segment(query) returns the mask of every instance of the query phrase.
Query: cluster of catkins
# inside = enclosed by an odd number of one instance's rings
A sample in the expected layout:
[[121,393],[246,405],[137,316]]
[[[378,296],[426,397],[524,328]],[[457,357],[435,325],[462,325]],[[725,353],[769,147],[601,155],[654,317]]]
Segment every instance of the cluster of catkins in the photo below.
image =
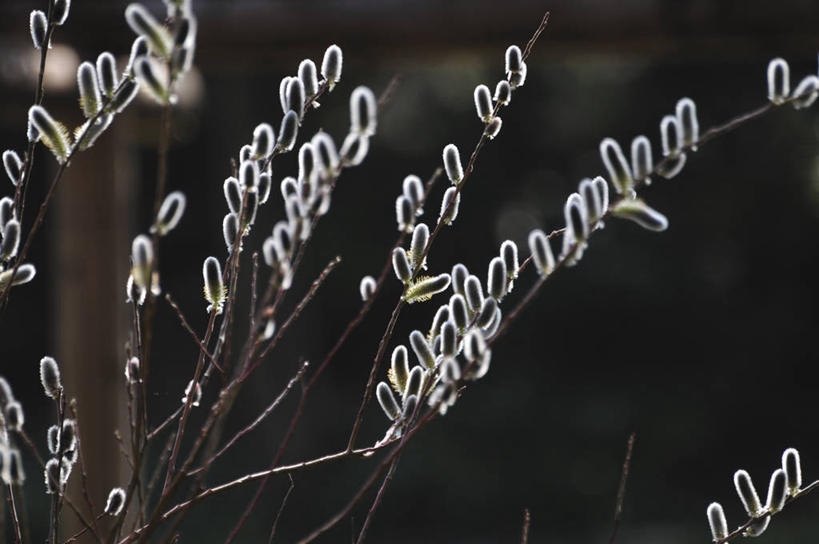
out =
[[[489,263],[485,292],[482,282],[462,264],[457,264],[450,274],[445,273],[434,276],[418,276],[419,272],[427,268],[426,255],[429,250],[430,232],[427,224],[414,222],[423,212],[424,188],[418,176],[410,175],[403,182],[402,193],[396,200],[396,219],[399,231],[412,233],[409,251],[399,246],[392,253],[393,268],[397,278],[404,284],[403,300],[408,303],[424,301],[452,286],[454,293],[447,304],[440,306],[427,333],[416,330],[410,334],[409,343],[418,363],[410,369],[409,353],[405,345],[399,345],[393,350],[388,377],[390,383],[380,382],[376,389],[376,396],[384,412],[393,423],[385,438],[400,435],[423,397],[442,414],[457,400],[457,384],[462,380],[477,380],[488,372],[491,356],[487,343],[499,328],[501,321],[500,301],[511,290],[519,269],[517,246],[510,240],[501,245],[500,255]],[[494,139],[501,129],[500,107],[509,104],[513,90],[524,85],[527,71],[520,48],[513,45],[505,53],[506,78],[497,83],[494,98],[485,84],[478,85],[473,94],[478,117],[484,124],[485,139]],[[451,184],[445,191],[438,220],[439,224],[451,225],[457,217],[465,175],[458,148],[452,143],[443,149],[444,168]],[[360,289],[362,299],[367,300],[375,292],[376,282],[370,275],[361,280]]]
[[[798,451],[793,448],[788,448],[782,455],[781,468],[776,469],[771,476],[768,489],[767,500],[764,506],[762,504],[748,472],[744,470],[738,470],[734,475],[735,488],[747,514],[751,518],[742,532],[743,536],[755,537],[761,535],[767,528],[773,515],[782,510],[789,500],[798,497],[802,490],[802,478],[800,457]],[[724,511],[720,503],[714,502],[707,507],[707,515],[714,542],[725,542],[730,535]]]
[[[53,425],[48,428],[46,436],[46,444],[50,457],[44,464],[44,478],[46,493],[63,495],[70,476],[79,456],[79,441],[75,420],[64,417],[60,425]],[[14,398],[11,388],[6,379],[0,376],[0,424],[0,475],[6,484],[21,485],[25,479],[21,455],[18,449],[12,445],[10,434],[23,432],[24,414],[21,404]],[[39,371],[40,379],[45,395],[53,400],[59,405],[64,406],[64,393],[59,366],[53,357],[45,356],[40,360]],[[125,502],[125,491],[119,487],[112,489],[107,500],[104,513],[114,515],[120,514]]]

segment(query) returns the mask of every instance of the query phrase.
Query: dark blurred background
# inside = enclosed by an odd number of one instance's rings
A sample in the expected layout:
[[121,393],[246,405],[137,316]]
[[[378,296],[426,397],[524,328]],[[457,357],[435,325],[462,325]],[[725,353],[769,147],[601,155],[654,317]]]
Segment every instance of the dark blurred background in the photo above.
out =
[[[708,542],[705,508],[712,499],[723,502],[731,527],[746,520],[730,479],[737,468],[749,469],[762,495],[785,447],[800,448],[807,482],[819,477],[819,436],[816,417],[819,244],[819,115],[784,107],[701,148],[674,181],[657,180],[643,195],[670,219],[669,231],[658,235],[613,219],[596,236],[579,266],[558,273],[495,348],[491,372],[467,391],[448,415],[430,424],[409,446],[370,530],[370,542],[518,542],[524,508],[532,511],[531,542],[603,542],[609,537],[627,436],[637,432],[619,540],[630,544]],[[601,138],[612,135],[626,147],[634,135],[647,133],[659,150],[659,121],[683,95],[695,99],[703,130],[765,103],[767,60],[780,55],[790,62],[794,84],[817,69],[819,7],[814,0],[691,2],[649,0],[532,2],[476,0],[458,2],[193,0],[199,26],[196,71],[189,75],[174,117],[168,189],[185,191],[189,206],[179,227],[161,242],[162,287],[176,298],[197,332],[206,328],[200,269],[206,255],[224,257],[222,180],[259,121],[279,122],[278,82],[308,56],[319,63],[326,46],[337,42],[346,54],[342,82],[304,121],[299,141],[323,127],[339,141],[347,133],[349,92],[361,83],[380,93],[397,73],[402,81],[382,114],[366,163],[343,173],[329,215],[321,222],[284,309],[290,310],[329,259],[338,254],[344,261],[244,391],[228,423],[233,431],[248,422],[277,395],[303,358],[318,363],[359,308],[358,281],[379,271],[395,238],[394,202],[405,174],[428,177],[439,164],[442,146],[454,141],[466,158],[482,131],[471,102],[474,86],[503,78],[503,51],[510,43],[524,44],[548,8],[552,21],[530,57],[527,82],[503,111],[503,131],[484,151],[467,186],[455,228],[444,230],[429,258],[431,272],[442,272],[461,261],[482,278],[503,239],[516,240],[523,250],[529,229],[562,227],[562,203],[581,178],[605,173],[597,151]],[[129,321],[124,291],[131,240],[149,226],[155,179],[159,109],[145,100],[129,108],[91,150],[74,159],[30,254],[40,273],[32,284],[15,289],[0,319],[0,367],[26,408],[28,432],[45,453],[45,430],[55,417],[38,383],[37,361],[52,353],[63,367],[69,394],[77,397],[91,493],[100,505],[112,485],[124,485],[128,474],[112,434],[125,421],[122,374]],[[314,391],[284,460],[288,463],[343,449],[381,333],[400,289],[392,280]],[[73,125],[80,121],[74,78],[77,64],[106,50],[125,56],[134,37],[122,17],[126,1],[74,1],[68,23],[57,31],[47,73],[45,105],[54,116]],[[0,6],[0,147],[23,151],[26,111],[32,100],[36,57],[27,32],[28,12],[46,2],[8,0]],[[344,505],[379,461],[355,459],[294,474],[295,485],[278,530],[279,542],[295,541]],[[178,406],[198,350],[165,304],[159,306],[151,390],[152,425]],[[208,481],[215,484],[268,466],[295,408],[295,395],[214,469]],[[221,542],[257,488],[251,484],[198,505],[181,527],[183,542]],[[778,515],[760,542],[806,542],[819,535],[819,498],[807,497]],[[240,541],[263,542],[289,481],[273,478]],[[26,497],[35,542],[44,538],[48,508],[37,463],[29,458]],[[443,296],[404,311],[389,350],[416,328],[426,329]],[[28,223],[57,166],[40,145],[29,195]],[[284,212],[276,188],[244,247],[255,249]],[[373,495],[319,542],[343,542],[357,534]],[[367,411],[361,444],[381,439],[388,423],[376,404]],[[297,172],[294,152],[274,161],[274,183]],[[503,305],[508,311],[534,279],[528,269]],[[433,223],[444,187],[436,186],[423,220]],[[165,12],[159,0],[145,3],[156,15]],[[203,421],[198,409],[190,430]]]

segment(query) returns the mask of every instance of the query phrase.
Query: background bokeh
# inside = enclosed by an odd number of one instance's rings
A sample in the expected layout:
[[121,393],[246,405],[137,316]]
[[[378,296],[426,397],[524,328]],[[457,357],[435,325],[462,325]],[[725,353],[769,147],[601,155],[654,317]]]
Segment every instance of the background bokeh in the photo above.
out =
[[[800,448],[807,481],[819,477],[817,352],[819,293],[819,117],[815,108],[797,113],[788,106],[700,148],[677,179],[655,181],[644,196],[670,219],[670,230],[658,235],[621,221],[609,221],[577,267],[559,272],[495,348],[491,372],[409,445],[370,531],[370,542],[518,542],[524,508],[532,512],[531,542],[599,542],[608,539],[627,436],[637,432],[619,539],[630,544],[708,542],[705,508],[712,499],[723,502],[731,526],[745,521],[730,478],[738,467],[749,470],[762,494],[784,448]],[[703,129],[764,104],[766,62],[777,55],[790,60],[794,83],[817,68],[819,6],[812,0],[718,2],[645,0],[536,2],[479,0],[457,2],[194,0],[199,26],[196,68],[174,118],[168,187],[186,192],[190,203],[182,224],[161,243],[162,286],[175,297],[197,331],[205,330],[200,269],[206,255],[224,256],[222,182],[259,121],[279,122],[278,82],[307,56],[319,62],[326,46],[337,42],[346,53],[342,82],[304,121],[301,138],[323,128],[340,140],[347,131],[349,92],[360,83],[380,92],[397,73],[402,81],[384,111],[366,163],[343,173],[330,212],[320,224],[284,309],[290,310],[329,259],[340,254],[342,263],[244,391],[228,425],[235,430],[250,420],[279,393],[302,359],[319,362],[359,307],[358,280],[381,269],[395,236],[393,203],[405,174],[427,177],[439,166],[442,146],[454,141],[466,157],[482,131],[471,104],[473,86],[503,77],[503,50],[511,43],[524,44],[548,8],[552,20],[530,58],[528,81],[503,111],[503,131],[484,151],[467,186],[455,227],[444,231],[428,259],[434,273],[461,262],[481,277],[505,238],[524,244],[529,229],[562,227],[562,203],[581,178],[604,173],[597,146],[608,135],[626,145],[636,134],[647,134],[659,149],[659,121],[683,95],[695,99]],[[122,421],[124,343],[128,340],[128,307],[123,304],[130,240],[149,226],[155,176],[159,109],[144,100],[128,109],[95,147],[74,161],[30,255],[40,271],[34,283],[16,290],[0,316],[0,368],[27,409],[27,430],[44,453],[45,429],[54,416],[37,380],[37,360],[51,353],[63,364],[69,393],[77,396],[92,492],[97,503],[127,476],[112,433]],[[315,389],[285,459],[286,463],[340,450],[347,438],[378,341],[400,288],[391,282]],[[74,78],[77,62],[107,50],[125,56],[134,37],[122,18],[125,1],[75,1],[68,22],[56,34],[44,105],[72,125],[80,120]],[[46,2],[7,0],[0,5],[0,148],[24,149],[25,113],[33,97],[33,52],[27,33],[28,12]],[[279,542],[293,542],[342,507],[379,461],[356,459],[294,474],[295,486],[278,530]],[[177,406],[198,351],[167,306],[160,305],[153,361],[151,423],[158,423]],[[211,473],[213,484],[268,466],[295,408],[295,395]],[[202,503],[181,526],[182,542],[221,542],[256,489],[253,484]],[[816,540],[819,499],[809,497],[788,508],[758,541],[774,543]],[[242,536],[242,542],[263,542],[289,481],[274,478]],[[34,540],[43,539],[48,509],[38,467],[29,458],[26,500]],[[434,300],[403,312],[392,345],[405,341],[410,330],[427,327],[437,305]],[[28,201],[33,211],[55,171],[55,162],[40,148]],[[278,197],[262,211],[244,255],[245,260],[284,213]],[[320,542],[346,542],[365,518],[371,496]],[[360,442],[381,439],[387,423],[377,406],[369,407]],[[295,153],[274,161],[274,181],[296,172]],[[510,309],[534,279],[528,270],[505,303]],[[437,185],[423,219],[433,223],[444,185]],[[145,2],[160,14],[160,1]]]

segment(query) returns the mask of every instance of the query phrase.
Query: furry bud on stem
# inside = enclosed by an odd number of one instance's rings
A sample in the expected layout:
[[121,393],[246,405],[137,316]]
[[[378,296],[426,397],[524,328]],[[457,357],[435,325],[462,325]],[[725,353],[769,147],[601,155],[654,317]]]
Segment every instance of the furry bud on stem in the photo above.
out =
[[498,135],[502,125],[502,119],[498,116],[491,119],[486,125],[484,133],[491,141]]
[[138,36],[133,42],[131,47],[129,59],[125,69],[126,76],[134,77],[134,62],[139,58],[150,54],[150,46],[146,38],[142,36]]
[[156,225],[152,227],[151,232],[157,231],[160,236],[163,236],[175,228],[178,224],[184,212],[186,204],[186,196],[180,191],[173,191],[166,196],[160,208],[157,218]]
[[62,386],[59,368],[56,362],[52,357],[46,356],[41,359],[40,364],[40,379],[44,389],[45,395],[56,400],[58,399],[62,391]]
[[745,470],[738,470],[734,475],[734,484],[739,497],[748,515],[753,518],[759,517],[762,510],[762,506],[755,488],[749,475]]
[[497,311],[499,310],[497,301],[491,297],[486,297],[484,300],[476,320],[477,325],[483,329],[487,329],[493,324]]
[[[16,186],[20,179],[22,171],[22,162],[17,153],[12,150],[5,150],[2,155],[3,164],[7,175],[14,186]],[[1,223],[0,227],[2,227]]]
[[56,160],[61,164],[65,162],[70,150],[70,141],[66,130],[64,126],[54,120],[42,106],[35,105],[30,107],[28,117],[31,124],[37,131],[37,133],[42,142],[50,149],[55,156]]
[[541,276],[548,276],[554,270],[555,262],[548,238],[543,231],[538,228],[530,232],[528,239],[528,244],[536,269]]
[[689,147],[695,152],[697,149],[696,144],[699,139],[699,126],[695,104],[693,100],[689,98],[682,98],[677,102],[676,109],[676,115],[680,128],[682,145]]
[[457,353],[457,326],[451,321],[446,321],[441,327],[441,331],[440,335],[441,339],[441,352],[446,357],[454,357]]
[[784,103],[790,95],[790,76],[788,62],[781,58],[775,58],[770,61],[767,70],[767,78],[768,100],[777,105]]
[[237,214],[233,213],[228,213],[223,220],[223,235],[228,251],[232,250],[239,233],[239,220]]
[[441,209],[438,220],[447,225],[451,225],[457,217],[459,209],[460,197],[460,193],[455,186],[453,186],[448,188],[445,192],[442,200]]
[[375,96],[371,90],[365,86],[360,86],[355,88],[350,97],[350,107],[351,131],[366,136],[375,135],[377,122],[376,101]]
[[397,278],[405,284],[409,283],[412,276],[412,270],[405,250],[399,247],[394,249],[392,255],[393,268]]
[[487,290],[490,295],[497,300],[501,300],[506,293],[507,268],[504,260],[500,257],[496,257],[491,260],[488,268],[487,283]]
[[10,401],[5,408],[5,420],[8,430],[13,431],[19,431],[21,430],[25,420],[22,405],[17,401]]
[[223,184],[223,190],[226,201],[231,212],[238,215],[241,211],[242,205],[242,191],[239,184],[239,181],[233,177],[228,177]]
[[20,239],[20,224],[16,219],[8,220],[2,230],[2,242],[0,242],[0,261],[7,261],[16,256],[18,250]]
[[463,178],[464,174],[458,149],[454,144],[448,144],[443,151],[443,161],[446,173],[449,179],[453,185],[457,185]]
[[368,301],[373,295],[377,286],[376,281],[372,276],[366,276],[361,279],[359,288],[361,297],[364,302]]
[[448,305],[441,305],[436,312],[432,322],[428,336],[430,338],[434,338],[440,334],[442,326],[449,318],[449,309]]
[[577,193],[573,193],[567,200],[564,210],[564,215],[567,227],[570,231],[576,241],[581,244],[588,238],[589,232],[589,222],[587,212],[587,207],[581,195]]
[[284,116],[281,122],[279,136],[279,140],[277,144],[278,149],[285,151],[291,151],[295,143],[298,131],[299,121],[298,114],[294,111],[290,109]]
[[151,240],[147,235],[141,234],[136,237],[132,243],[132,252],[131,256],[132,264],[131,274],[137,286],[144,290],[148,290],[151,285],[151,276],[153,268],[153,249]]
[[345,138],[340,151],[345,166],[357,166],[361,164],[366,157],[369,150],[369,137],[355,132],[350,132]]
[[788,495],[795,495],[800,489],[802,485],[801,463],[799,454],[797,450],[793,448],[789,448],[783,453],[782,460],[782,467],[785,473],[787,480]]
[[725,516],[722,506],[716,502],[712,502],[707,509],[707,514],[708,520],[712,534],[712,538],[715,542],[723,539],[727,536],[728,532],[727,522]]
[[435,357],[430,346],[425,337],[419,330],[413,330],[409,337],[411,346],[418,360],[425,366],[430,369],[435,368]]
[[63,25],[67,19],[70,10],[71,0],[54,0],[52,7],[52,20],[55,25]]
[[492,100],[489,88],[483,84],[479,84],[474,91],[474,101],[478,118],[487,124],[492,118],[494,109],[493,110]]
[[103,52],[98,57],[96,63],[97,80],[101,91],[106,97],[111,98],[119,83],[119,80],[116,69],[116,62],[114,56],[109,52]]
[[285,101],[282,103],[283,113],[290,111],[295,111],[301,123],[304,113],[305,93],[303,83],[297,78],[291,77],[288,81],[285,92]]
[[134,64],[134,73],[140,83],[141,87],[147,90],[149,95],[157,102],[161,104],[166,104],[170,102],[170,96],[165,85],[156,74],[150,59],[146,57],[139,57]]
[[396,218],[398,230],[402,232],[412,232],[413,230],[414,215],[412,201],[405,195],[400,195],[396,200]]
[[215,311],[218,315],[222,310],[222,305],[226,295],[226,289],[223,282],[222,273],[219,262],[216,258],[211,256],[204,261],[203,267],[204,289],[205,299],[210,303],[207,309],[208,312]]
[[397,391],[402,393],[406,389],[409,373],[408,353],[405,346],[399,344],[393,351],[391,358],[391,365],[389,373],[390,379]]
[[801,81],[794,91],[792,105],[797,110],[809,107],[814,103],[819,95],[819,78],[815,75],[808,75]]
[[127,6],[125,13],[126,21],[132,30],[137,34],[144,37],[148,42],[153,52],[163,58],[168,59],[171,49],[172,39],[167,29],[161,25],[145,7],[138,3],[132,3]]
[[388,384],[382,381],[378,385],[376,389],[376,395],[381,408],[389,419],[395,421],[401,414],[401,410]]
[[459,263],[454,265],[451,272],[453,291],[457,294],[465,295],[465,286],[469,273],[465,265]]
[[450,276],[444,273],[433,277],[421,277],[414,281],[409,283],[403,296],[403,300],[410,304],[417,302],[425,301],[429,299],[433,296],[447,289],[450,283]]
[[0,288],[4,288],[6,284],[10,281],[13,286],[24,284],[29,282],[36,276],[36,269],[33,264],[26,263],[19,266],[15,275],[13,267],[0,273]]
[[450,311],[450,318],[459,330],[462,331],[466,329],[469,320],[466,301],[463,296],[459,294],[455,294],[450,299],[449,307]]
[[421,259],[429,240],[429,230],[426,224],[420,222],[414,229],[411,241],[409,256],[410,264],[413,270],[427,269],[426,258]]
[[106,109],[106,111],[118,113],[122,112],[136,96],[139,89],[139,84],[133,79],[126,79],[121,85]]
[[335,85],[341,79],[343,60],[342,51],[337,45],[333,44],[326,49],[321,66],[321,73],[323,77],[327,82],[329,91],[332,91]]
[[247,190],[255,190],[258,185],[258,180],[260,173],[258,163],[254,160],[248,160],[240,164],[239,171],[239,177],[238,181],[241,188]]
[[0,230],[2,230],[7,223],[11,220],[15,218],[16,214],[14,206],[14,202],[12,198],[8,197],[3,197],[0,201]]
[[511,88],[507,80],[502,80],[497,83],[494,96],[494,100],[504,106],[508,105],[511,99]]
[[641,181],[646,185],[651,185],[651,179],[649,176],[653,169],[653,160],[650,140],[645,135],[641,135],[634,138],[631,145],[631,151],[632,171],[635,181]]
[[483,295],[481,283],[477,276],[471,275],[467,278],[465,285],[465,298],[467,302],[468,308],[471,314],[476,314],[481,308],[483,304]]
[[121,488],[117,487],[112,489],[109,493],[105,507],[104,513],[115,517],[119,515],[124,507],[126,496],[126,492]]
[[407,381],[406,387],[403,393],[403,401],[405,404],[410,396],[419,396],[425,382],[426,374],[424,370],[421,366],[414,366],[410,372]]
[[599,146],[601,157],[618,194],[629,194],[633,191],[634,183],[631,170],[618,142],[611,138],[605,138]]
[[41,50],[44,45],[47,32],[48,22],[45,14],[40,10],[33,10],[30,15],[30,31],[34,47]]
[[272,153],[275,145],[275,137],[273,129],[268,123],[261,123],[254,129],[253,138],[253,142],[251,154],[253,159],[257,159],[265,158]]
[[778,468],[772,474],[769,484],[766,507],[770,514],[774,514],[780,511],[784,507],[786,499],[788,495],[787,483],[787,479],[784,469]]
[[519,72],[522,68],[523,62],[520,48],[516,45],[510,45],[505,52],[505,72],[509,73],[514,72]]
[[628,219],[636,223],[645,229],[660,232],[666,230],[668,226],[668,220],[664,215],[650,207],[643,201],[639,199],[624,199],[617,203],[612,209],[612,214],[618,217]]
[[312,97],[318,93],[318,86],[317,69],[315,63],[309,59],[301,60],[298,70],[298,77],[301,81],[307,97]]

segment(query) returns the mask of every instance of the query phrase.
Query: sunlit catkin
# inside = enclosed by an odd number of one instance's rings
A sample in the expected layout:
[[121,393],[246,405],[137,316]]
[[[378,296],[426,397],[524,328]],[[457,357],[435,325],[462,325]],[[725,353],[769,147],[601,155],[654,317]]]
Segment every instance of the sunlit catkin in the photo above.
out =
[[494,108],[493,109],[491,94],[489,88],[483,84],[479,84],[475,89],[473,94],[476,111],[479,119],[486,123],[487,123],[492,119]]
[[422,367],[416,365],[411,370],[408,377],[406,387],[402,395],[404,404],[407,402],[408,397],[420,395],[422,389],[426,378],[426,373]]
[[61,164],[65,162],[70,151],[70,141],[67,131],[63,125],[54,120],[42,106],[34,105],[29,110],[28,118],[31,124],[36,130],[38,136],[41,140],[52,152],[55,156],[56,160]]
[[453,291],[457,294],[465,295],[465,284],[469,274],[468,270],[465,265],[459,263],[454,265],[451,272]]
[[139,89],[139,85],[137,81],[133,79],[128,79],[123,81],[118,90],[114,95],[106,108],[106,111],[120,113],[131,103],[138,93]]
[[173,41],[167,29],[161,25],[145,7],[138,3],[132,3],[127,6],[125,13],[126,21],[133,31],[137,34],[146,38],[153,52],[163,58],[168,59]]
[[696,144],[699,139],[699,124],[697,116],[696,105],[692,99],[688,98],[682,98],[677,102],[676,109],[676,115],[680,127],[681,141],[682,145],[689,147],[694,151],[698,150]]
[[762,506],[759,497],[748,473],[744,470],[737,470],[734,475],[734,482],[737,493],[748,515],[753,518],[759,517],[762,510]]
[[343,141],[340,153],[345,166],[357,166],[361,164],[366,157],[369,150],[369,137],[355,132],[349,132]]
[[376,288],[376,280],[371,276],[365,276],[360,280],[359,290],[362,301],[366,302],[372,297],[375,292]]
[[442,326],[449,318],[449,306],[445,304],[439,307],[435,314],[428,334],[428,338],[432,339],[440,334]]
[[412,276],[412,271],[406,252],[403,248],[399,247],[393,250],[392,255],[392,259],[393,267],[396,277],[405,284],[409,283]]
[[769,63],[767,69],[767,96],[769,101],[776,105],[780,105],[786,101],[790,95],[790,75],[788,62],[781,58],[774,58]]
[[142,36],[138,36],[132,44],[128,62],[124,71],[125,77],[134,77],[134,62],[139,58],[150,54],[150,46],[146,38]]
[[417,302],[422,302],[428,300],[433,296],[447,289],[450,284],[450,278],[449,274],[440,274],[433,277],[423,276],[409,282],[402,297],[404,301],[411,304]]
[[36,49],[43,49],[47,32],[48,22],[45,14],[40,10],[33,10],[30,14],[30,31],[33,44]]
[[588,238],[589,232],[589,222],[587,212],[587,207],[581,195],[577,193],[574,193],[569,196],[564,207],[564,218],[567,226],[576,241],[581,244]]
[[9,197],[3,197],[0,201],[0,232],[4,227],[6,223],[15,218],[16,214],[13,199]]
[[516,45],[511,45],[506,49],[505,56],[505,72],[509,73],[518,72],[522,69],[522,54],[520,48]]
[[464,343],[464,355],[469,362],[475,361],[485,353],[487,348],[485,340],[482,333],[478,330],[473,328],[465,335],[463,343]]
[[16,400],[8,403],[5,408],[5,423],[9,431],[21,431],[25,421],[23,409],[21,404]]
[[59,399],[62,389],[61,377],[59,368],[54,358],[47,356],[41,359],[40,364],[40,380],[44,390],[45,395],[53,399]]
[[251,152],[252,158],[257,160],[260,159],[265,158],[272,153],[275,145],[275,137],[273,129],[268,123],[261,123],[254,129],[253,136],[253,142]]
[[303,118],[304,113],[305,91],[302,82],[297,78],[291,77],[288,82],[285,91],[285,101],[282,105],[284,114],[289,111],[294,111],[297,115],[300,122]]
[[396,207],[396,219],[398,230],[405,233],[413,232],[414,216],[413,206],[411,200],[405,195],[400,195],[396,200],[395,209]]
[[430,346],[425,337],[420,331],[414,329],[409,336],[410,344],[419,362],[428,368],[431,369],[435,367],[435,357]]
[[242,207],[242,191],[239,182],[236,178],[231,176],[226,179],[223,185],[223,191],[227,205],[231,212],[234,213],[239,214]]
[[651,184],[650,174],[653,169],[653,158],[650,140],[645,135],[641,135],[634,138],[631,145],[631,157],[632,173],[636,182],[641,182],[647,185]]
[[238,172],[238,180],[240,188],[247,190],[255,190],[258,185],[258,180],[260,174],[258,164],[255,160],[247,160],[240,164]]
[[801,489],[802,483],[801,463],[799,454],[797,450],[793,448],[787,448],[782,456],[782,468],[785,472],[787,483],[787,490],[789,495],[793,496]]
[[211,256],[206,259],[203,264],[204,293],[205,299],[210,303],[205,311],[210,312],[214,311],[218,314],[222,313],[222,308],[226,293],[226,289],[223,282],[221,268],[219,262],[216,258]]
[[156,225],[151,229],[151,233],[155,230],[162,237],[176,227],[184,213],[186,205],[186,196],[180,191],[173,191],[166,196],[161,206],[157,216]]
[[119,83],[116,67],[116,62],[114,56],[109,52],[103,52],[98,57],[96,63],[97,82],[101,91],[107,98],[111,98]]
[[366,136],[375,135],[377,123],[376,100],[374,93],[367,86],[358,86],[352,92],[350,98],[350,121],[351,131]]
[[[5,150],[2,155],[2,159],[5,171],[12,184],[16,186],[18,184],[21,177],[23,163],[16,152],[12,150]],[[0,227],[4,224],[0,223]]]
[[311,140],[313,146],[315,163],[322,175],[323,182],[329,182],[336,173],[339,165],[339,156],[334,141],[330,135],[324,131],[320,131],[315,134]]
[[446,321],[441,327],[440,337],[441,339],[441,353],[446,357],[453,357],[457,355],[458,345],[458,333],[456,325],[451,321]]
[[448,144],[443,151],[443,161],[446,173],[449,179],[453,185],[457,185],[463,178],[464,173],[462,168],[460,155],[457,147],[453,144]]
[[409,362],[407,348],[403,345],[399,345],[393,350],[391,358],[391,364],[389,373],[389,377],[393,385],[397,392],[402,393],[405,391],[409,374]]
[[600,195],[594,185],[593,181],[589,178],[583,178],[578,187],[578,192],[582,197],[586,207],[588,219],[590,225],[594,225],[599,218],[602,217],[602,203],[600,199]]
[[135,75],[139,81],[141,87],[147,90],[150,97],[160,104],[166,104],[170,102],[170,96],[167,88],[156,73],[150,59],[146,57],[139,57],[134,64],[134,71]]
[[36,276],[36,269],[34,265],[29,263],[24,263],[18,267],[16,273],[13,268],[4,271],[0,273],[0,288],[4,288],[6,284],[10,282],[14,286],[24,284],[29,282]]
[[714,542],[724,539],[728,533],[728,528],[726,518],[722,506],[716,502],[712,502],[707,509],[707,516],[712,535],[712,538]]
[[525,83],[527,75],[527,65],[525,62],[521,62],[519,71],[509,73],[508,80],[512,89],[515,89],[523,86]]
[[467,305],[464,297],[459,294],[455,294],[450,299],[449,306],[450,314],[450,318],[459,330],[459,331],[463,331],[467,328],[469,320]]
[[47,447],[49,451],[52,455],[56,455],[58,451],[59,447],[59,435],[60,437],[59,428],[55,425],[51,425],[47,431]]
[[605,138],[600,144],[599,148],[601,156],[610,178],[618,194],[629,194],[633,191],[634,181],[631,170],[618,142],[611,138]]
[[237,214],[233,213],[227,213],[223,219],[223,237],[228,251],[232,250],[239,235],[239,220]]
[[670,115],[665,115],[661,121],[661,138],[663,157],[675,156],[681,153],[683,149],[683,131],[679,120],[676,116]]
[[415,215],[423,215],[423,210],[422,206],[424,199],[424,187],[419,177],[415,175],[409,175],[405,177],[402,185],[403,193],[410,201],[414,210]]
[[151,276],[153,269],[153,263],[154,257],[151,239],[147,235],[141,234],[133,239],[132,246],[131,259],[132,263],[131,274],[137,286],[144,290],[150,289],[151,285]]
[[318,84],[317,69],[315,63],[309,59],[303,59],[299,65],[298,70],[298,77],[301,81],[304,88],[305,93],[308,98],[314,96],[318,91]]
[[450,225],[454,222],[458,215],[460,200],[460,192],[455,186],[451,186],[445,191],[441,205],[441,210],[439,215],[439,219],[443,224]]
[[54,0],[52,6],[52,22],[56,25],[63,25],[66,21],[70,12],[71,0]]
[[401,414],[401,410],[388,384],[382,381],[378,383],[376,390],[376,396],[381,407],[388,419],[395,421]]
[[321,73],[328,86],[328,90],[332,91],[335,85],[340,80],[342,72],[343,60],[342,50],[337,45],[333,44],[326,49],[322,62],[321,69]]
[[509,105],[511,98],[511,88],[507,80],[502,80],[497,83],[495,90],[494,97],[493,96],[494,101],[504,106]]
[[413,394],[407,397],[404,401],[401,417],[403,421],[407,421],[411,418],[415,411],[418,403],[418,395]]
[[2,230],[2,242],[0,242],[0,261],[8,261],[17,255],[20,241],[20,224],[16,219],[12,219],[7,221]]
[[426,259],[423,255],[428,243],[430,234],[427,225],[423,223],[419,223],[413,230],[409,254],[410,264],[413,270],[417,270],[426,269]]
[[484,329],[488,328],[491,324],[496,315],[496,311],[498,308],[497,301],[492,297],[486,297],[484,300],[480,310],[476,319],[476,322],[478,326]]
[[793,107],[798,110],[810,107],[816,100],[819,95],[819,78],[815,75],[808,75],[800,81],[793,93],[792,102]]
[[491,119],[486,125],[484,133],[488,139],[493,140],[499,133],[502,126],[502,119],[498,116]]
[[784,470],[779,468],[772,473],[769,485],[767,497],[766,508],[770,514],[774,514],[780,511],[784,506],[788,495],[787,478]]
[[555,261],[548,238],[543,231],[539,229],[532,230],[528,237],[528,244],[533,260],[535,266],[538,272],[541,276],[548,276],[554,269],[555,265]]
[[115,517],[120,514],[125,504],[126,492],[121,488],[117,487],[112,489],[109,493],[104,510],[104,513]]
[[488,268],[487,281],[487,290],[490,295],[497,300],[501,300],[506,295],[507,277],[507,269],[504,260],[500,257],[496,257],[491,260]]
[[642,227],[646,229],[658,232],[665,231],[668,227],[668,220],[664,215],[650,207],[643,201],[639,199],[623,199],[613,206],[611,211],[613,215],[633,221]]
[[[465,285],[465,297],[469,311],[473,315],[480,311],[483,304],[483,292],[481,283],[477,276],[471,275],[467,278]],[[507,281],[505,277],[503,281]]]
[[298,132],[299,122],[298,114],[294,111],[291,110],[286,113],[282,119],[280,127],[279,138],[277,145],[277,148],[284,152],[288,152],[292,150],[294,146]]

